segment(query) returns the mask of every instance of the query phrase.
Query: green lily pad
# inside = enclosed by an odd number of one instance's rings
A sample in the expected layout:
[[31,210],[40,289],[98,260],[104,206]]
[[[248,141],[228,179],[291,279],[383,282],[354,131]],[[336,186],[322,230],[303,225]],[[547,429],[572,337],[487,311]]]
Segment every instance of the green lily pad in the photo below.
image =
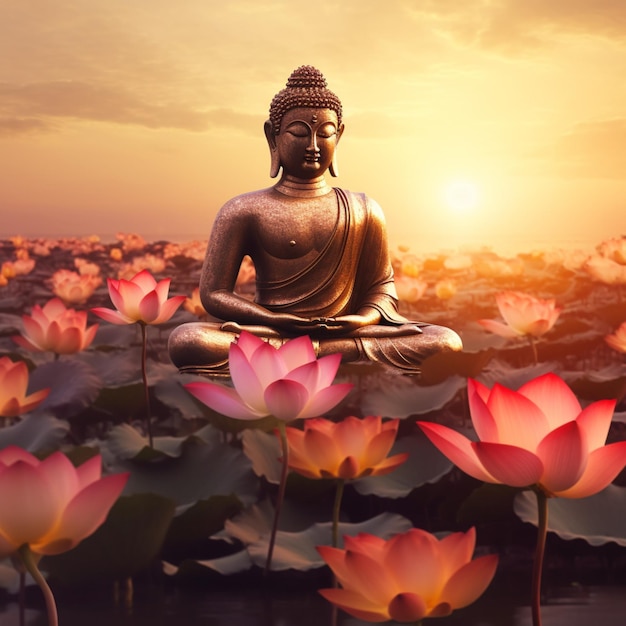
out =
[[172,375],[161,379],[154,385],[154,393],[157,399],[163,404],[171,409],[175,410],[179,415],[185,419],[189,419],[206,418],[208,408],[196,400],[182,385],[197,380],[202,380],[202,377],[187,375],[176,372]]
[[69,424],[50,415],[36,415],[30,414],[11,426],[0,429],[0,449],[13,445],[20,447],[29,451],[34,452],[58,448],[69,430]]
[[195,570],[199,567],[210,570],[220,575],[227,576],[237,574],[251,569],[254,565],[250,556],[247,550],[242,550],[233,554],[218,558],[205,560],[195,560],[187,559],[177,566],[167,562],[163,562],[163,572],[167,575],[181,578],[186,577],[194,577]]
[[183,452],[183,446],[188,437],[174,437],[168,436],[154,437],[152,447],[150,447],[148,438],[128,424],[121,424],[112,428],[107,439],[108,450],[117,458],[121,460],[133,459],[143,461],[159,460],[165,457],[174,458],[180,457]]
[[453,465],[427,438],[420,430],[414,434],[397,439],[388,456],[407,452],[409,455],[408,459],[391,473],[381,476],[367,477],[354,482],[354,487],[361,495],[374,495],[389,498],[398,498],[405,497],[414,489],[428,483],[434,483],[450,471]]
[[[303,531],[297,533],[278,530],[272,563],[272,571],[279,571],[291,569],[303,571],[323,567],[325,563],[317,551],[316,546],[332,544],[332,522],[325,522],[315,524]],[[360,533],[369,533],[386,539],[396,534],[408,531],[412,526],[408,519],[396,514],[384,513],[373,518],[360,523],[340,523],[338,528],[339,538],[339,547],[343,547],[343,536],[355,536]],[[265,534],[258,540],[251,544],[247,548],[253,563],[258,566],[264,567],[269,543],[269,534]]]
[[47,573],[53,584],[70,587],[128,578],[135,575],[151,566],[158,557],[167,531],[174,515],[175,503],[170,499],[154,494],[137,494],[119,498],[112,508],[104,524],[92,535],[68,552],[43,558],[39,567]]
[[458,376],[451,376],[442,382],[431,386],[416,385],[413,379],[400,378],[391,390],[388,386],[365,393],[361,403],[362,412],[366,415],[379,415],[396,418],[405,418],[410,416],[428,413],[442,408],[455,397],[460,390],[465,388],[466,383],[465,379]]
[[268,433],[255,429],[248,429],[243,432],[242,438],[243,450],[246,455],[252,462],[252,468],[257,476],[264,477],[269,482],[273,484],[279,484],[282,465],[281,458],[282,455],[280,442],[277,436],[273,433]]
[[482,522],[507,520],[513,516],[513,502],[520,489],[500,484],[482,484],[467,497],[458,510],[458,521],[463,524],[472,525]]
[[163,551],[165,558],[179,561],[185,557],[191,556],[195,547],[209,540],[210,536],[223,529],[225,521],[239,512],[243,506],[235,495],[217,496],[199,501],[174,518],[167,533],[164,544]]
[[20,585],[20,576],[17,570],[12,565],[9,559],[0,563],[0,589],[6,590],[8,592],[14,594],[18,592]]
[[[626,488],[615,485],[610,485],[602,491],[586,498],[579,499],[551,498],[548,502],[548,530],[555,533],[563,539],[583,539],[593,546],[597,546],[612,542],[626,547]],[[522,521],[537,525],[536,495],[526,491],[517,495],[514,502],[514,511]]]
[[44,363],[31,372],[29,378],[29,390],[35,390],[49,388],[50,392],[46,398],[32,413],[37,414],[52,413],[60,417],[69,418],[79,413],[93,403],[97,397],[102,387],[102,381],[96,372],[88,365],[81,361],[72,359],[60,359],[52,362]]
[[[127,471],[131,474],[124,491],[125,495],[140,493],[155,493],[171,499],[178,505],[189,505],[216,495],[235,495],[245,504],[253,502],[256,498],[258,480],[252,471],[250,461],[240,450],[223,442],[221,432],[208,425],[191,435],[173,443],[171,438],[166,438],[171,451],[181,452],[179,456],[171,456],[158,449],[160,438],[155,438],[155,450],[150,452],[147,440],[133,433],[128,436],[123,447],[118,443],[104,442],[108,470],[112,472]],[[113,453],[121,447],[124,451],[121,459]],[[134,458],[127,458],[127,454],[135,454]],[[124,429],[124,433],[128,435],[131,431]]]

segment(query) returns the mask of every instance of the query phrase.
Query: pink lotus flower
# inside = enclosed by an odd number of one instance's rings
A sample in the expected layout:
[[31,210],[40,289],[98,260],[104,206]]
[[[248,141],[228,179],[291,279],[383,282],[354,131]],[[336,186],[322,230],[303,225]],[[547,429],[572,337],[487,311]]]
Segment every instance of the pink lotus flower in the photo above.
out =
[[27,257],[25,258],[20,258],[16,259],[13,263],[13,268],[16,275],[26,275],[32,272],[35,266],[35,260]]
[[382,475],[392,472],[408,458],[407,453],[387,457],[395,440],[399,423],[397,419],[383,423],[381,417],[371,416],[362,419],[347,417],[338,423],[322,418],[305,420],[304,430],[288,427],[286,431],[289,448],[289,468],[298,473],[310,478],[338,478],[344,480],[355,480],[363,477]]
[[168,299],[169,288],[171,280],[167,279],[157,282],[148,270],[142,270],[130,280],[121,279],[117,280],[109,278],[107,282],[110,297],[117,310],[101,307],[92,308],[93,312],[107,321],[119,325],[130,324],[138,322],[145,324],[160,324],[170,319],[185,299],[185,296],[175,296]]
[[626,284],[626,265],[619,263],[614,259],[599,255],[592,255],[584,264],[584,269],[592,278],[600,282],[611,285],[622,285]]
[[134,257],[131,263],[125,263],[118,271],[118,279],[124,279],[131,280],[139,272],[143,270],[147,270],[153,274],[159,274],[165,271],[166,265],[166,261],[161,257],[156,256],[152,254],[144,254],[146,255]]
[[74,259],[74,264],[78,271],[79,275],[86,275],[99,276],[100,272],[100,268],[97,264],[89,262],[82,258],[78,257]]
[[22,361],[14,362],[8,357],[0,357],[0,416],[7,418],[12,418],[32,410],[46,398],[50,390],[44,389],[27,395],[29,373],[26,364]]
[[341,355],[335,354],[317,359],[310,339],[306,335],[288,341],[278,348],[243,330],[236,342],[232,343],[229,350],[229,366],[234,389],[210,382],[194,382],[183,386],[199,400],[216,411],[232,418],[244,420],[254,420],[270,415],[285,422],[301,418],[317,417],[324,414],[345,398],[353,385],[347,384],[332,384],[341,360]]
[[55,452],[42,461],[16,445],[0,450],[0,510],[0,559],[17,552],[25,543],[33,553],[44,555],[55,555],[69,550],[95,531],[105,520],[111,507],[118,498],[128,479],[128,473],[112,475],[101,479],[101,458],[98,454],[76,468],[63,453]]
[[491,390],[475,380],[468,381],[468,396],[472,421],[480,441],[474,442],[448,427],[439,424],[424,422],[417,423],[434,445],[464,472],[482,481],[520,487],[537,486],[545,495],[572,498],[581,498],[595,494],[610,484],[626,464],[626,440],[604,446],[611,422],[615,401],[604,400],[593,403],[583,409],[573,393],[562,379],[550,372],[523,385],[517,392],[497,384]]
[[605,336],[605,340],[608,345],[612,348],[622,353],[626,353],[626,322],[623,322],[614,333],[609,335]]
[[398,297],[401,302],[414,303],[421,299],[424,295],[428,286],[427,282],[411,276],[405,275],[396,275],[394,281]]
[[477,322],[487,330],[505,338],[510,338],[524,336],[538,337],[546,333],[553,327],[561,312],[561,308],[556,307],[553,299],[544,300],[516,291],[507,291],[497,294],[496,301],[500,312],[506,324],[493,320],[482,319]]
[[356,536],[344,538],[345,550],[320,545],[317,549],[336,576],[341,588],[323,589],[318,592],[329,601],[356,618],[371,622],[383,622],[391,620],[404,623],[420,622],[423,618],[445,616],[474,602],[486,589],[494,576],[498,560],[497,555],[488,555],[472,560],[475,543],[475,529],[471,528],[467,533],[453,533],[440,540],[430,533],[417,529],[396,535],[387,541],[375,536],[363,533]]
[[53,298],[42,307],[35,305],[32,310],[31,316],[23,315],[24,335],[12,338],[17,344],[29,350],[40,351],[51,351],[57,354],[71,354],[86,349],[92,342],[98,328],[98,323],[87,328],[87,313],[83,311],[78,312],[73,309],[67,309],[61,300],[57,298]]
[[100,286],[102,280],[99,276],[87,275],[81,275],[76,272],[68,270],[58,270],[52,276],[52,290],[54,294],[66,303],[77,304],[82,304],[88,300],[94,292],[96,288]]

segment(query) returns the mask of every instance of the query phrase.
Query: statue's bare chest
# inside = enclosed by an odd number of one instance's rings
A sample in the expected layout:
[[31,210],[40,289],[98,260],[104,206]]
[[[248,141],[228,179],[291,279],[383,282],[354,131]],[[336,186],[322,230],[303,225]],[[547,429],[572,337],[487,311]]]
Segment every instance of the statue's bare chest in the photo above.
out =
[[336,228],[338,212],[335,194],[329,194],[321,198],[291,201],[274,206],[263,214],[257,233],[257,254],[270,263],[272,259],[306,260],[318,254],[327,244]]

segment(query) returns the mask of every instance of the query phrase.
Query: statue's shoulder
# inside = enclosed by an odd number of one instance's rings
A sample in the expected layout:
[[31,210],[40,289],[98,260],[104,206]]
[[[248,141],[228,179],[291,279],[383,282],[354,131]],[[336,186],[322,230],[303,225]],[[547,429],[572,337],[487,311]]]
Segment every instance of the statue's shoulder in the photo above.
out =
[[268,188],[244,193],[229,199],[221,208],[218,215],[221,219],[242,219],[246,217],[253,217],[263,210],[266,204],[270,202],[270,196],[271,188]]
[[385,222],[385,217],[382,209],[378,202],[364,193],[362,192],[353,192],[345,189],[335,188],[346,197],[349,205],[354,208],[357,208],[365,214],[368,219],[383,223]]

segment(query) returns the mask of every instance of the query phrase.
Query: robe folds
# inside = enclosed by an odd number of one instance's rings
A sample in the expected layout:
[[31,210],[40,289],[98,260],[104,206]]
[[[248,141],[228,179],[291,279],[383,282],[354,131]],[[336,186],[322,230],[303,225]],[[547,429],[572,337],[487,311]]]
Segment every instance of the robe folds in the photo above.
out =
[[384,220],[381,213],[372,209],[366,195],[335,188],[338,205],[337,219],[331,236],[319,254],[307,267],[280,281],[266,282],[257,276],[257,292],[255,300],[270,311],[287,312],[304,317],[331,317],[356,313],[362,307],[371,306],[381,313],[381,324],[394,326],[406,324],[407,320],[398,313],[397,298],[387,242]]

